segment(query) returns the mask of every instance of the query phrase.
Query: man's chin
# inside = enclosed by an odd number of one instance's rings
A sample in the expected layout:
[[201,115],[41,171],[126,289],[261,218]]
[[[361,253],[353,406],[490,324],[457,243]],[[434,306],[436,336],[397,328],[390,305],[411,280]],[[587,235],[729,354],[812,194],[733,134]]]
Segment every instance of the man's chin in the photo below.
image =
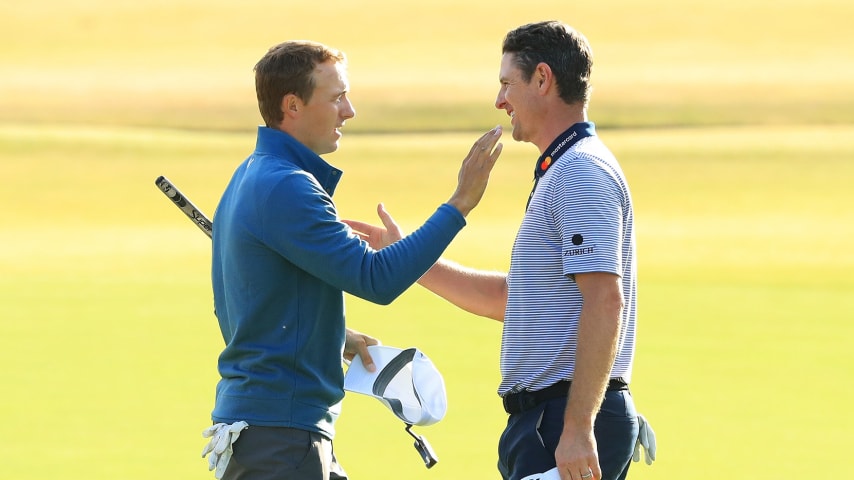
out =
[[326,145],[321,148],[319,148],[314,152],[318,155],[323,155],[333,153],[338,150],[339,146],[338,140]]

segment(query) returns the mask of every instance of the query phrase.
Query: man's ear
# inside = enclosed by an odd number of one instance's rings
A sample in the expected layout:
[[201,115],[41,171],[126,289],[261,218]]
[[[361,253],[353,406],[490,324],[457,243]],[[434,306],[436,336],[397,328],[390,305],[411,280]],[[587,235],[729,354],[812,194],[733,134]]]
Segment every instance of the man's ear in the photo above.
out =
[[541,62],[536,67],[533,73],[533,81],[537,82],[538,87],[541,93],[547,92],[554,80],[553,72],[548,64]]
[[281,109],[283,113],[283,117],[292,117],[298,115],[301,110],[302,106],[302,102],[296,94],[290,93],[284,96],[281,103]]

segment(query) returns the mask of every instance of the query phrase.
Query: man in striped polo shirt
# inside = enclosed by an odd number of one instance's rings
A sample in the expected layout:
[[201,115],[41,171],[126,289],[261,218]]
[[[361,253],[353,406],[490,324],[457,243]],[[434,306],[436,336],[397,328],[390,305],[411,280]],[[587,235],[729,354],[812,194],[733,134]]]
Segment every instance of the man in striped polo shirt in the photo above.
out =
[[[636,264],[631,195],[620,165],[596,134],[594,124],[587,121],[592,55],[586,37],[561,22],[542,22],[519,27],[505,35],[500,73],[500,88],[495,105],[510,115],[513,139],[535,144],[541,154],[536,163],[535,183],[512,251],[510,273],[476,271],[442,259],[418,282],[459,307],[473,313],[504,322],[500,364],[502,379],[498,392],[510,417],[499,443],[499,470],[505,480],[516,480],[557,467],[561,480],[625,479],[639,433],[639,421],[629,388],[635,345],[636,296]],[[352,227],[375,237],[401,235],[392,218],[381,207],[379,212],[386,229],[350,221]]]

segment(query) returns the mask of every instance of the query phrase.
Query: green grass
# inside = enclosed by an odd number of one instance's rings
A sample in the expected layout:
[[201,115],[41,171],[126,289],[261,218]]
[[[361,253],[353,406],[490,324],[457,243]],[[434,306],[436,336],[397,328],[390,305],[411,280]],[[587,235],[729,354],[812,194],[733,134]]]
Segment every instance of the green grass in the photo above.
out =
[[[641,270],[641,326],[634,388],[638,404],[659,433],[660,459],[653,467],[636,466],[631,478],[706,478],[695,467],[721,455],[750,478],[780,478],[803,466],[804,456],[814,461],[813,470],[830,474],[841,470],[845,435],[854,425],[843,413],[854,397],[838,386],[853,358],[846,342],[851,336],[852,254],[846,246],[854,228],[845,188],[853,180],[851,128],[755,127],[746,129],[609,131],[601,133],[621,158],[631,180],[637,206]],[[3,210],[0,299],[6,309],[0,328],[0,351],[8,369],[0,409],[7,413],[0,434],[16,439],[6,447],[8,478],[148,478],[167,472],[174,478],[209,478],[198,455],[212,400],[215,359],[221,344],[212,314],[207,274],[209,243],[154,187],[153,178],[165,173],[209,213],[234,164],[251,146],[252,136],[130,129],[7,127],[0,128],[4,178],[12,178],[0,199],[19,208]],[[458,312],[417,287],[387,308],[349,299],[349,322],[394,346],[418,345],[433,358],[445,375],[451,404],[447,420],[423,430],[442,458],[435,470],[424,470],[400,425],[374,400],[348,396],[336,443],[341,460],[355,478],[392,478],[401,471],[411,478],[494,477],[495,445],[505,418],[495,395],[500,324]],[[373,220],[375,203],[383,201],[405,227],[413,228],[451,193],[455,169],[474,134],[345,136],[343,149],[329,158],[346,172],[336,198],[343,216]],[[485,198],[447,255],[480,268],[504,269],[528,187],[532,146],[509,143]],[[790,456],[786,446],[796,444],[801,456]]]
[[[743,1],[700,6],[676,2],[607,1],[567,8],[564,1],[498,7],[484,2],[438,2],[411,7],[397,1],[328,2],[322,14],[311,4],[208,1],[111,2],[38,0],[0,5],[0,246],[0,362],[6,366],[0,399],[3,479],[212,478],[199,454],[212,403],[221,338],[214,322],[208,276],[210,243],[152,184],[159,174],[169,177],[209,215],[235,165],[251,151],[257,121],[250,68],[267,47],[286,38],[314,38],[347,50],[357,118],[347,124],[341,150],[327,158],[346,173],[335,198],[342,216],[371,220],[381,200],[404,227],[412,230],[452,193],[459,162],[478,133],[507,119],[493,108],[500,40],[508,29],[526,21],[557,17],[577,25],[592,41],[598,59],[591,116],[624,166],[635,198],[640,262],[640,331],[633,389],[639,408],[652,422],[661,445],[655,466],[634,465],[631,479],[718,478],[722,469],[740,478],[778,479],[806,471],[821,477],[844,476],[853,394],[845,386],[854,358],[851,348],[854,288],[852,185],[854,181],[854,59],[850,50],[852,3],[839,1],[797,2]],[[429,438],[441,460],[434,470],[424,469],[401,425],[374,399],[347,396],[335,450],[352,478],[495,478],[496,444],[505,419],[496,395],[500,324],[459,312],[418,287],[385,308],[348,297],[348,322],[393,346],[416,345],[428,353],[446,377],[450,407],[444,422],[418,430]],[[513,143],[508,136],[488,193],[446,255],[463,263],[485,269],[504,269],[529,188],[535,147]]]

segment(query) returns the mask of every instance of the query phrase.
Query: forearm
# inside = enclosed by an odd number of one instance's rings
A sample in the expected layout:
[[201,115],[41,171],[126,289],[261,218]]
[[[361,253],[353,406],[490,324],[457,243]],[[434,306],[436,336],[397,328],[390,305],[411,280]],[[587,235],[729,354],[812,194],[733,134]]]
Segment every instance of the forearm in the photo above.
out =
[[[376,251],[365,250],[363,244],[359,244],[363,250],[356,254],[348,254],[339,248],[336,253],[347,259],[361,257],[359,265],[355,269],[360,275],[344,275],[342,280],[351,282],[342,290],[373,302],[383,304],[389,303],[418,280],[437,261],[444,250],[465,223],[464,219],[451,205],[441,205],[433,215],[417,230],[391,245]],[[327,256],[323,263],[328,263],[333,256]]]
[[585,305],[582,309],[579,327],[574,374],[566,411],[565,427],[585,429],[592,427],[596,415],[602,403],[609,379],[611,369],[615,358],[620,319],[619,314],[594,310]]
[[463,267],[451,261],[440,259],[417,283],[458,307],[471,313],[503,322],[507,299],[506,273],[481,271]]
[[574,372],[566,412],[565,429],[579,428],[584,429],[592,428],[593,422],[603,400],[616,354],[623,304],[618,276],[600,273],[576,275],[576,280],[584,298],[579,322]]

